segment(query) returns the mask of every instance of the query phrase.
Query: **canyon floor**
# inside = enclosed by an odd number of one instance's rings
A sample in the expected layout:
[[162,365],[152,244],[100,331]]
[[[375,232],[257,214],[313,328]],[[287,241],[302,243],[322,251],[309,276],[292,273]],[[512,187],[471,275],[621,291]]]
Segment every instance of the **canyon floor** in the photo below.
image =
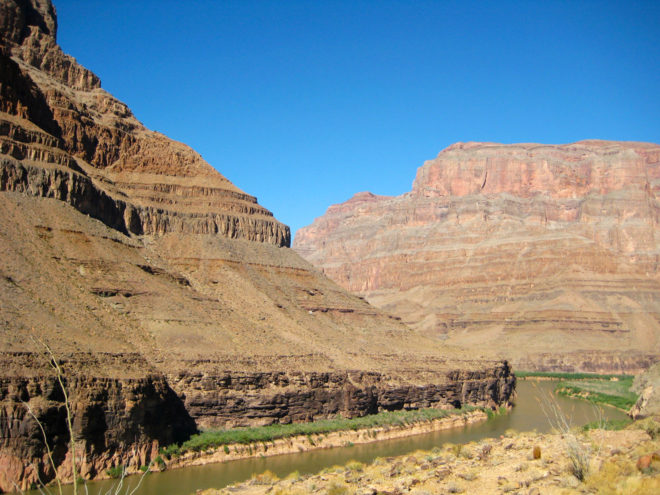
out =
[[[391,495],[407,493],[422,495],[445,493],[489,494],[508,493],[525,495],[594,493],[605,494],[656,494],[660,492],[660,439],[658,435],[659,422],[647,419],[620,431],[592,430],[585,432],[568,430],[551,434],[515,433],[462,445],[445,444],[429,452],[420,451],[408,456],[379,459],[369,465],[353,462],[327,469],[316,475],[304,476],[293,473],[285,479],[280,480],[267,471],[247,482],[222,489],[199,491],[198,495],[295,495],[310,494],[333,495]],[[584,474],[582,481],[576,475],[581,469]]]

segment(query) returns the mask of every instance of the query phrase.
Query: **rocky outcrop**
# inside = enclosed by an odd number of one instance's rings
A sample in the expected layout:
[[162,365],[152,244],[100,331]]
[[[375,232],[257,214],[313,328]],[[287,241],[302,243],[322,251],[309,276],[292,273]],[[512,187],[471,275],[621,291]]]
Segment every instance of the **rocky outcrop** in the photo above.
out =
[[[99,353],[93,355],[74,355],[59,362],[65,372],[64,384],[74,419],[73,430],[76,440],[78,474],[88,479],[105,474],[106,469],[122,465],[136,469],[149,463],[157,454],[159,445],[166,445],[184,440],[197,429],[180,398],[172,391],[163,375],[142,376],[138,355],[106,355]],[[24,367],[28,372],[0,377],[0,485],[2,489],[16,488],[24,490],[44,480],[52,479],[55,474],[44,447],[44,433],[48,439],[54,462],[62,479],[71,477],[70,433],[67,424],[67,413],[63,391],[54,372],[48,369],[49,356],[43,354],[23,353],[1,353],[0,357],[4,370],[16,370],[17,366]],[[78,370],[101,366],[108,361],[120,362],[124,368],[124,377],[110,377],[98,372],[85,376]],[[138,369],[138,378],[129,377],[131,367]]]
[[188,147],[144,128],[125,105],[101,89],[98,78],[57,47],[55,10],[49,0],[0,0],[0,223],[0,491],[26,487],[38,478],[45,482],[55,475],[47,460],[46,445],[27,404],[44,426],[60,477],[70,480],[72,463],[63,399],[39,341],[48,343],[56,360],[61,360],[74,414],[80,472],[88,478],[102,476],[107,468],[121,464],[137,468],[153,459],[159,447],[184,438],[199,426],[226,426],[301,421],[338,414],[353,416],[384,409],[479,404],[494,406],[509,401],[515,382],[507,363],[460,359],[436,340],[419,334],[336,285],[290,249],[290,232],[251,196],[239,190]]
[[629,412],[630,416],[634,419],[640,419],[653,416],[660,417],[660,363],[657,363],[635,377],[632,388],[639,396],[638,400]]
[[515,377],[506,363],[492,363],[491,367],[472,371],[450,369],[430,383],[419,385],[374,371],[308,372],[233,373],[229,371],[221,375],[183,373],[171,379],[174,389],[186,390],[186,407],[203,427],[234,427],[310,421],[337,417],[358,417],[383,411],[440,407],[461,407],[466,404],[490,407],[508,403],[515,388]]
[[660,214],[660,146],[647,143],[584,141],[567,145],[459,143],[449,147],[419,169],[411,192],[393,198],[361,192],[343,204],[331,206],[325,215],[296,233],[294,249],[342,286],[427,334],[479,354],[509,358],[515,368],[586,371],[637,372],[660,357],[660,237],[657,233]]

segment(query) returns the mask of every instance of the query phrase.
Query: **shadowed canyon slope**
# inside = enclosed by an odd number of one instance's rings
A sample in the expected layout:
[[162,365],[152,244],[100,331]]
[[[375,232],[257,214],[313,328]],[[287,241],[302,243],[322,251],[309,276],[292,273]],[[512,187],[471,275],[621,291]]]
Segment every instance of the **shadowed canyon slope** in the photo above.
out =
[[71,468],[63,397],[40,340],[47,342],[62,365],[75,416],[74,427],[86,458],[80,467],[84,477],[103,475],[107,467],[124,464],[135,470],[156,455],[159,446],[184,439],[199,427],[302,421],[341,414],[351,416],[389,409],[468,404],[494,405],[508,401],[515,382],[506,363],[469,360],[451,355],[433,338],[421,336],[400,322],[345,291],[288,248],[291,233],[251,196],[239,190],[188,147],[145,128],[124,105],[102,89],[98,78],[62,52],[56,43],[56,12],[49,0],[0,0],[0,253],[0,491],[52,478],[39,427],[27,410],[26,403],[45,426],[59,472],[66,477]]
[[296,233],[293,248],[345,288],[360,295],[427,335],[484,355],[511,358],[515,368],[549,370],[619,371],[638,372],[660,357],[660,234],[659,230],[660,148],[657,144],[593,140],[564,145],[455,143],[419,169],[411,192],[393,198],[360,193],[344,203],[330,207],[325,215]]

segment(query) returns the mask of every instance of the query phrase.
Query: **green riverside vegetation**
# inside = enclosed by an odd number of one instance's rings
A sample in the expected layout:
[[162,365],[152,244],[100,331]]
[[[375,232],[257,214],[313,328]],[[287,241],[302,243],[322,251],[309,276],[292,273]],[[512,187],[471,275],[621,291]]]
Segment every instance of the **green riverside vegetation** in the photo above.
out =
[[401,426],[421,423],[454,415],[466,414],[475,410],[488,410],[472,406],[464,406],[464,408],[451,410],[429,409],[393,411],[349,419],[338,417],[334,419],[326,419],[307,423],[277,424],[265,426],[222,430],[207,430],[193,436],[181,445],[173,444],[161,450],[162,454],[168,457],[176,456],[188,451],[203,451],[217,447],[235,444],[247,444],[269,442],[278,439],[305,435],[309,438],[313,435],[320,435],[332,432],[367,429],[388,426]]
[[630,375],[610,374],[580,373],[524,371],[516,371],[516,376],[522,378],[548,378],[560,380],[555,390],[558,394],[576,398],[581,398],[597,404],[603,404],[612,406],[622,410],[627,411],[634,405],[639,396],[631,390],[634,377]]
[[607,374],[585,373],[555,372],[529,371],[515,371],[515,375],[519,378],[536,377],[571,380],[581,380],[590,379],[602,380],[621,379],[632,378],[632,375],[618,374]]
[[563,381],[558,384],[557,389],[557,393],[568,396],[584,398],[594,403],[610,405],[622,410],[627,411],[634,405],[638,398],[637,394],[631,390],[633,379],[632,377],[627,377],[614,380],[587,380]]

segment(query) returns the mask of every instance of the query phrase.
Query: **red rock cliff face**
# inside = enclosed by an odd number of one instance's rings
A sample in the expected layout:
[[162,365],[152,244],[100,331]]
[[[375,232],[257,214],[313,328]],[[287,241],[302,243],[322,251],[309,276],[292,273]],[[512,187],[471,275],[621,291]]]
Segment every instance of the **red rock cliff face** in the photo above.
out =
[[403,318],[410,325],[457,345],[488,354],[505,356],[524,368],[602,371],[637,371],[660,356],[659,202],[660,180],[660,146],[648,143],[584,141],[567,145],[460,143],[451,146],[419,169],[411,192],[397,197],[380,197],[362,192],[343,204],[331,206],[325,215],[296,234],[294,248],[346,289],[366,296],[370,302]]

